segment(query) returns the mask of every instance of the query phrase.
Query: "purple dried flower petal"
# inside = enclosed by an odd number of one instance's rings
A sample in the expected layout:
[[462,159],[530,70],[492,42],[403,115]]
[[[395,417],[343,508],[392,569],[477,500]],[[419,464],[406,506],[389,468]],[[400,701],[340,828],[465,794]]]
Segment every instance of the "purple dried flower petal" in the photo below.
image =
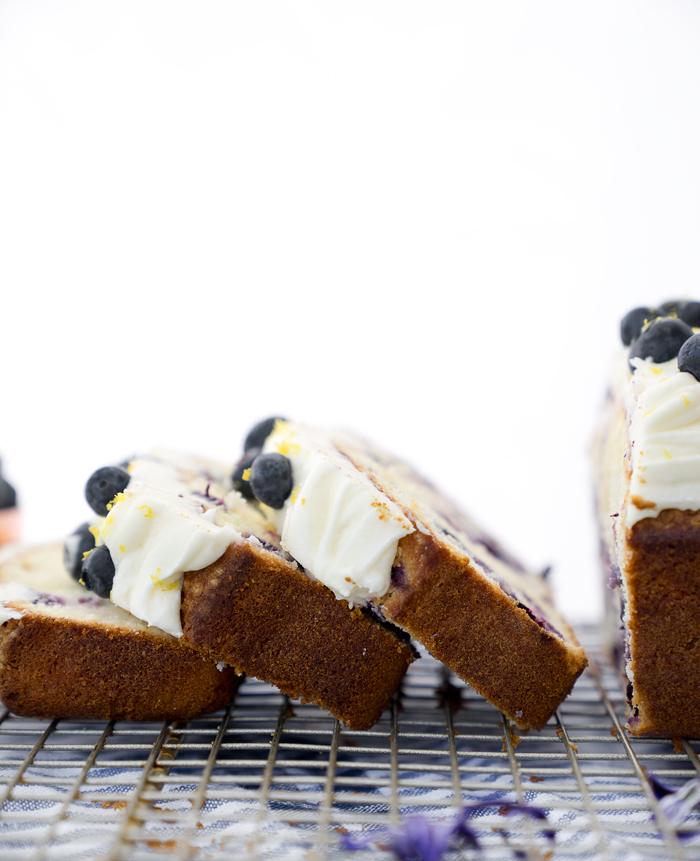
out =
[[[420,815],[408,816],[400,825],[370,832],[359,837],[354,837],[346,833],[341,834],[342,849],[358,850],[365,849],[369,844],[387,840],[387,846],[400,861],[440,861],[449,849],[458,845],[478,849],[480,848],[475,832],[469,823],[471,814],[478,811],[496,807],[505,815],[523,813],[538,820],[547,820],[546,812],[541,808],[513,802],[490,801],[465,807],[455,821],[434,821]],[[542,829],[548,839],[554,840],[555,835],[553,829]]]
[[[671,824],[675,826],[681,824],[700,803],[700,777],[689,780],[679,788],[672,787],[659,780],[653,773],[649,773],[648,778],[654,794],[659,801],[659,806],[666,816]],[[693,834],[678,835],[684,837],[694,836]]]
[[663,783],[658,777],[651,772],[646,774],[655,797],[659,800],[666,796],[675,792],[676,788]]
[[[468,818],[470,813],[486,809],[490,807],[498,807],[500,813],[505,816],[521,813],[540,821],[547,821],[547,816],[546,811],[542,808],[532,805],[515,802],[507,802],[493,801],[491,802],[485,802],[465,807],[460,816],[461,820]],[[555,840],[556,833],[553,829],[545,828],[541,830],[545,837],[551,841]]]

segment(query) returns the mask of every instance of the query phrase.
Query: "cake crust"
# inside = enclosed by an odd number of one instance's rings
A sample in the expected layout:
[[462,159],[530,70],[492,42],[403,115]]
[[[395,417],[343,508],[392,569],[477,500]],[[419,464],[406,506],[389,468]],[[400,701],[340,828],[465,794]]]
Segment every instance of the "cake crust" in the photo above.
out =
[[630,667],[633,673],[632,704],[635,714],[630,721],[630,729],[634,734],[700,737],[700,576],[698,566],[700,558],[700,512],[668,509],[660,512],[657,517],[641,519],[631,529],[627,539],[628,555],[626,574]]
[[226,706],[240,680],[231,668],[218,669],[212,661],[174,639],[41,615],[27,615],[19,619],[10,619],[0,629],[0,699],[14,713],[25,717],[56,718],[147,720],[185,720]]
[[547,631],[495,583],[489,582],[469,564],[469,559],[433,537],[416,531],[400,542],[402,579],[380,603],[385,617],[400,626],[425,646],[433,656],[448,666],[523,729],[541,729],[570,690],[587,664],[585,655],[568,626],[558,619],[558,625],[569,642]]
[[350,609],[346,601],[338,601],[330,590],[293,567],[286,560],[252,543],[233,543],[219,560],[203,570],[185,573],[182,592],[181,619],[185,639],[225,661],[237,671],[266,680],[292,698],[310,701],[327,709],[353,729],[367,729],[378,720],[416,654],[408,640],[359,609]]

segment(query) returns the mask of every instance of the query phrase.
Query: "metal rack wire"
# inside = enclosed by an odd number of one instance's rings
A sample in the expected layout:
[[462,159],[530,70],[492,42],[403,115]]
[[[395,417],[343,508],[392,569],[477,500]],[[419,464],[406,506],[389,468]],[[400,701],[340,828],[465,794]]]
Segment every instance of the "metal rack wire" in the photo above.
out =
[[[700,815],[693,813],[681,827],[672,827],[658,808],[647,778],[648,771],[677,786],[700,774],[697,744],[688,740],[639,740],[628,736],[622,727],[623,696],[617,677],[601,655],[594,629],[579,631],[593,664],[543,731],[519,738],[499,713],[435,661],[425,656],[411,667],[400,692],[379,723],[368,732],[351,732],[318,708],[294,704],[264,683],[246,679],[228,710],[185,723],[150,724],[31,720],[0,713],[0,859],[19,859],[195,859],[280,858],[287,859],[392,858],[379,830],[376,842],[355,853],[341,848],[340,834],[365,835],[419,813],[429,819],[450,820],[465,803],[498,802],[474,813],[472,823],[481,844],[479,858],[617,859],[690,859],[700,857]],[[557,839],[552,843],[527,816],[504,817],[501,805],[514,800],[543,807]],[[469,848],[449,857],[478,857]]]

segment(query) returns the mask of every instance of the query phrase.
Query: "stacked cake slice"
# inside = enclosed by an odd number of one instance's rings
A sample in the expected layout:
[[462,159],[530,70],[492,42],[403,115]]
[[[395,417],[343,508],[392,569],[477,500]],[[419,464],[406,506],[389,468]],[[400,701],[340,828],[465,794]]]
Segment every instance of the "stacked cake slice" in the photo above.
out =
[[525,570],[459,510],[405,464],[354,437],[273,418],[253,428],[236,468],[161,451],[133,459],[124,467],[104,467],[90,478],[85,493],[98,517],[67,543],[68,568],[90,588],[140,619],[236,670],[275,684],[286,694],[324,707],[353,729],[368,728],[379,718],[415,655],[410,637],[457,673],[522,729],[541,728],[570,690],[587,661],[565,620],[554,610],[546,580]]

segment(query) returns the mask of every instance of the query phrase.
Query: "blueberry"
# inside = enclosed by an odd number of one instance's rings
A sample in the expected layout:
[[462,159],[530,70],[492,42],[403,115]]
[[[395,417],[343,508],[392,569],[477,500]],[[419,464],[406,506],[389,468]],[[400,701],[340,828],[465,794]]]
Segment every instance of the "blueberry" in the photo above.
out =
[[681,348],[678,357],[678,370],[687,372],[694,376],[697,380],[700,380],[700,334],[695,334],[686,341]]
[[644,359],[650,358],[656,363],[662,363],[676,357],[680,349],[688,338],[693,335],[692,329],[680,319],[666,317],[654,320],[632,345],[630,352],[630,359],[637,357]]
[[292,476],[291,463],[287,457],[277,453],[261,454],[254,460],[251,470],[250,485],[256,498],[261,502],[275,509],[281,509],[292,490]]
[[16,493],[14,489],[4,478],[0,477],[0,509],[5,509],[14,508],[16,505]]
[[122,492],[128,485],[131,476],[127,471],[117,466],[107,466],[99,469],[94,472],[86,484],[85,493],[88,503],[98,515],[106,516],[108,512],[108,505],[118,493]]
[[678,318],[692,327],[700,327],[700,302],[694,301],[688,301],[679,306],[677,314]]
[[640,334],[644,325],[645,321],[653,319],[657,314],[653,309],[646,307],[638,307],[627,313],[622,319],[620,327],[622,341],[625,346],[629,346]]
[[109,598],[113,583],[115,572],[115,567],[108,549],[106,545],[100,545],[86,556],[82,564],[81,578],[86,587],[102,598]]
[[232,482],[234,489],[240,492],[245,499],[252,500],[256,498],[251,488],[249,480],[243,478],[245,471],[251,468],[254,461],[261,452],[261,448],[254,448],[246,451],[244,455],[237,463],[232,474]]
[[90,532],[90,523],[84,523],[66,538],[64,545],[64,564],[68,572],[74,579],[80,581],[82,574],[82,566],[85,553],[91,550],[95,547],[95,539],[92,532]]
[[672,316],[677,315],[679,307],[684,304],[683,300],[673,300],[662,303],[656,310],[659,317]]
[[251,449],[256,448],[261,448],[267,438],[272,432],[274,428],[275,422],[279,420],[284,421],[281,417],[271,417],[256,424],[247,436],[244,445],[244,451],[247,452]]

